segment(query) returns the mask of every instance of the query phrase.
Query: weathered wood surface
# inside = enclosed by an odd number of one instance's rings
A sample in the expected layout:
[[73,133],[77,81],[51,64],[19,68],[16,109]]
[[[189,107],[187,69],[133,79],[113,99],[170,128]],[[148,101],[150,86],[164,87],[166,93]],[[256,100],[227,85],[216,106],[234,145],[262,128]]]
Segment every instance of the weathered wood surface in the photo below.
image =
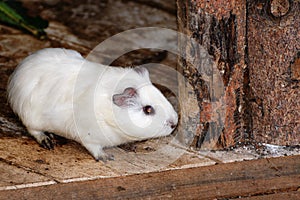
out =
[[[213,56],[213,61],[224,84],[224,95],[216,96],[219,85],[213,80],[215,73],[201,73],[189,63],[182,59],[180,61],[181,65],[179,69],[185,75],[192,86],[197,99],[193,107],[201,109],[199,114],[194,116],[198,124],[198,130],[195,146],[207,148],[229,147],[242,143],[252,143],[261,142],[282,145],[297,145],[300,141],[300,108],[299,71],[300,21],[299,16],[300,2],[284,0],[262,1],[225,1],[179,0],[177,5],[178,9],[178,16],[179,30],[200,43],[209,54]],[[195,60],[200,66],[201,60],[200,50],[182,43],[180,49]],[[218,105],[222,105],[225,109],[225,114],[213,115],[218,112]],[[224,124],[220,123],[225,118]]]
[[254,1],[252,0],[248,2],[248,55],[249,77],[249,93],[252,122],[252,133],[255,140],[263,142],[284,145],[295,145],[300,144],[300,79],[299,75],[300,69],[299,59],[300,53],[300,1],[277,0],[269,1]]
[[90,181],[67,183],[69,184],[57,184],[41,187],[13,190],[0,191],[0,199],[40,199],[135,199],[219,199],[257,196],[252,199],[259,199],[259,195],[270,195],[270,197],[286,197],[291,196],[297,199],[300,193],[300,156],[292,156],[290,157],[264,159],[226,164],[222,164],[206,167],[166,171],[157,173],[151,173],[112,178],[106,178]]
[[272,200],[296,200],[300,199],[300,191],[290,191],[292,192],[287,192],[271,194],[262,195],[256,196],[251,197],[243,198],[243,200],[267,200],[265,199]]
[[[210,1],[178,0],[178,13],[179,31],[182,32],[197,41],[212,57],[213,65],[218,71],[210,75],[212,66],[202,66],[203,71],[209,71],[201,74],[191,64],[181,59],[181,63],[180,69],[187,78],[192,86],[198,102],[195,106],[200,108],[200,119],[198,119],[198,140],[195,145],[199,147],[212,148],[226,147],[234,145],[239,141],[247,140],[249,132],[249,122],[246,117],[247,113],[247,103],[244,96],[244,77],[247,71],[245,60],[246,10],[246,3],[238,1],[230,2],[221,0],[217,1]],[[181,44],[181,50],[194,59],[196,64],[201,62],[201,55],[199,49],[195,49]],[[223,106],[225,113],[213,118],[214,113],[218,112],[218,105]],[[221,84],[217,82],[213,81],[215,75],[221,76],[223,82]],[[216,91],[224,89],[222,95],[217,95]]]
[[163,10],[175,15],[176,15],[176,1],[174,0],[150,0],[152,1],[144,0],[122,0],[125,1],[131,1],[138,2],[142,4],[149,5],[149,6]]

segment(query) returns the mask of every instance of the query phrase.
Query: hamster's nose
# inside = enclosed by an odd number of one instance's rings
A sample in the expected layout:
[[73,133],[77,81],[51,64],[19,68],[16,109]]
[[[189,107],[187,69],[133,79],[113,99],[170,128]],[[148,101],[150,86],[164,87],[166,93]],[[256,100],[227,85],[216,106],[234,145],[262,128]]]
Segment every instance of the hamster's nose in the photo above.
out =
[[169,126],[173,129],[176,128],[177,124],[178,123],[173,122],[175,121],[170,120],[167,122]]

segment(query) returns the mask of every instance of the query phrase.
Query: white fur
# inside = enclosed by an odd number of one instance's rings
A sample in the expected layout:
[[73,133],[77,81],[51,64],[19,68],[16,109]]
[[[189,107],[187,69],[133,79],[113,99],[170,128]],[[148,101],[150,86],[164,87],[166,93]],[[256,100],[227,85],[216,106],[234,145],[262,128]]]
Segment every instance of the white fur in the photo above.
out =
[[[76,51],[57,48],[47,48],[39,51],[29,56],[21,62],[11,77],[8,86],[8,97],[10,105],[14,111],[20,118],[30,134],[33,135],[40,144],[46,143],[49,147],[49,139],[43,132],[47,131],[77,141],[87,148],[96,160],[109,158],[102,150],[105,147],[113,146],[133,141],[168,135],[173,131],[174,127],[171,128],[170,123],[177,125],[177,114],[171,105],[161,93],[158,89],[153,86],[149,78],[148,70],[134,70],[130,68],[124,68],[110,67],[95,63],[86,60]],[[130,87],[136,89],[137,95],[133,100],[133,105],[125,108],[114,104],[112,98],[116,94],[121,94],[125,89]],[[143,112],[142,107],[150,104],[155,110],[154,115],[147,115]]]

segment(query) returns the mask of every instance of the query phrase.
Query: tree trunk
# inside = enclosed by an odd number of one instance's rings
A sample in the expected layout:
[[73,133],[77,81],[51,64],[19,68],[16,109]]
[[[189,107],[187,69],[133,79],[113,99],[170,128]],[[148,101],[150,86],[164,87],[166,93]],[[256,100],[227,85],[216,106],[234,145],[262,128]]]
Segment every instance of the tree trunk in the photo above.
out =
[[258,2],[251,0],[248,4],[248,54],[248,59],[250,87],[250,107],[252,115],[252,130],[254,138],[257,141],[282,145],[295,145],[300,143],[300,94],[299,83],[300,79],[299,75],[300,69],[299,61],[300,53],[300,18],[299,14],[300,8],[300,1],[294,1],[284,0],[262,1]]
[[[206,66],[206,72],[185,59],[180,59],[179,71],[185,76],[191,86],[197,101],[191,101],[190,107],[199,108],[199,113],[188,117],[190,122],[189,126],[197,126],[197,130],[194,144],[198,147],[211,149],[228,147],[243,143],[251,143],[260,142],[273,143],[281,145],[290,145],[299,144],[300,140],[299,71],[299,48],[300,44],[299,29],[299,1],[278,0],[268,1],[251,0],[247,1],[227,1],[223,0],[213,1],[189,0],[177,0],[178,12],[178,23],[179,31],[196,40],[212,57],[212,66]],[[201,50],[179,40],[180,48],[188,57],[192,57],[196,63],[201,63]],[[220,75],[222,84],[217,81],[216,75]],[[180,97],[183,104],[187,100]],[[186,86],[180,86],[181,91]]]

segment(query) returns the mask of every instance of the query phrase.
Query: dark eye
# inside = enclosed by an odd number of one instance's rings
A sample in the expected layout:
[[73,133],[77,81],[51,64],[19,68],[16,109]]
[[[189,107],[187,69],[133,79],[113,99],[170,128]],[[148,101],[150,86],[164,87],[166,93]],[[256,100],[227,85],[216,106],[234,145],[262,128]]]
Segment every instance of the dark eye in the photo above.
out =
[[151,115],[155,113],[155,111],[153,107],[149,105],[143,107],[143,112],[147,115]]

